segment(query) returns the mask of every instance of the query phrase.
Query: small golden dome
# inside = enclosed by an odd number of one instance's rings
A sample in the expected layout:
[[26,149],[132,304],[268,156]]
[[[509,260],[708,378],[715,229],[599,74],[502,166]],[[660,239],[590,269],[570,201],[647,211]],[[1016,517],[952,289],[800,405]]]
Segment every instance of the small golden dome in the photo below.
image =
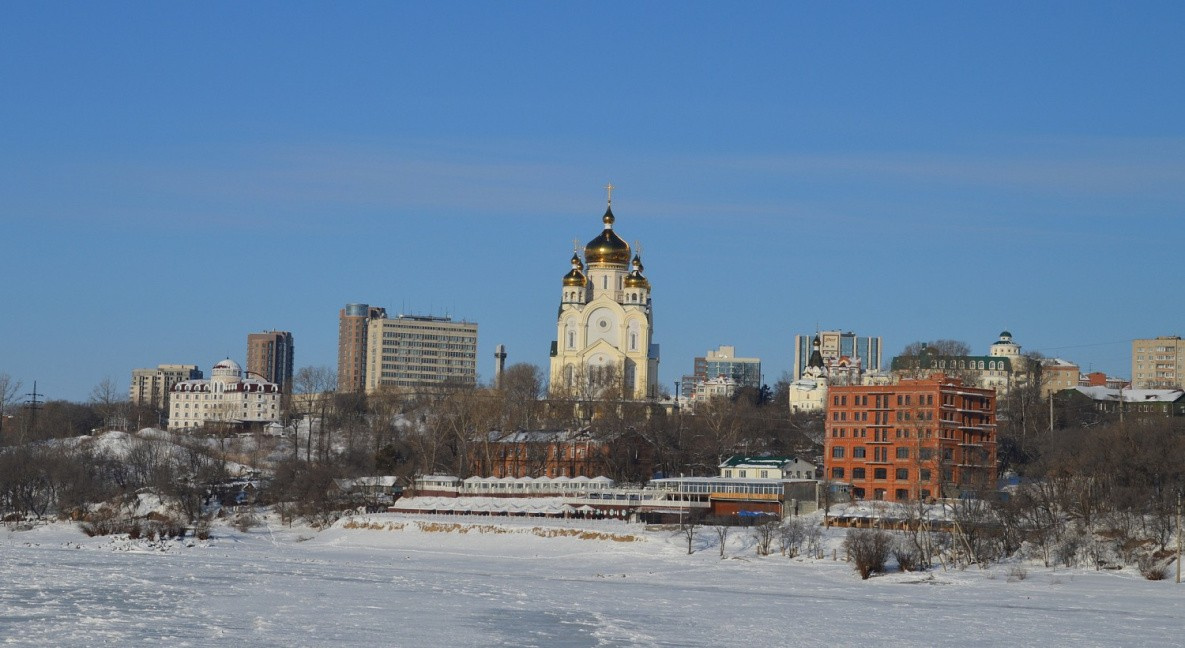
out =
[[624,266],[629,263],[630,255],[630,246],[616,234],[612,229],[615,218],[608,207],[603,217],[605,228],[602,233],[587,244],[585,250],[585,258],[590,265],[595,263],[620,265]]
[[563,285],[566,287],[584,287],[587,283],[587,279],[582,270],[582,265],[578,255],[574,253],[571,260],[572,268],[563,278]]
[[631,288],[642,288],[649,289],[650,285],[648,281],[642,274],[644,269],[639,256],[635,255],[633,259],[632,264],[634,269],[624,278],[624,287]]

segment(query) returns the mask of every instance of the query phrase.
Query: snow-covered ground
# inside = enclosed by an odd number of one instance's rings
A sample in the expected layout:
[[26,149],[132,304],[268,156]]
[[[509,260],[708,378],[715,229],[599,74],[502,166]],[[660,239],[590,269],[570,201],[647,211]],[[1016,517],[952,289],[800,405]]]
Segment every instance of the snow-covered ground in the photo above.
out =
[[[697,539],[697,553],[687,556],[684,536],[614,521],[579,522],[373,515],[320,532],[271,524],[243,533],[218,525],[211,541],[158,542],[86,537],[71,525],[57,524],[19,532],[0,528],[0,644],[52,646],[136,645],[317,646],[757,646],[840,645],[1185,646],[1185,586],[1144,580],[1134,571],[1051,570],[1029,565],[1023,581],[1008,575],[1013,566],[881,576],[862,582],[843,560],[791,560],[779,555],[757,558],[749,534],[735,529],[720,560],[710,528]],[[839,545],[839,532],[827,536],[828,547]]]

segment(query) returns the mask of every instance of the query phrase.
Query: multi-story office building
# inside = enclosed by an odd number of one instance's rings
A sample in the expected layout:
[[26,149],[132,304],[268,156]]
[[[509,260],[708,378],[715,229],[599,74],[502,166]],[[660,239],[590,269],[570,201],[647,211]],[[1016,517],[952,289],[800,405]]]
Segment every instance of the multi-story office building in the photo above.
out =
[[379,318],[370,320],[367,327],[365,379],[365,392],[371,393],[390,386],[394,387],[411,388],[448,383],[473,385],[476,381],[477,324],[443,317],[401,315],[395,318]]
[[795,354],[793,372],[793,379],[800,379],[806,370],[812,353],[815,349],[812,344],[815,337],[819,340],[818,350],[822,356],[824,362],[846,358],[850,360],[859,359],[864,372],[879,372],[882,365],[882,339],[878,337],[860,337],[851,332],[837,331],[823,331],[816,334],[796,335],[795,340]]
[[364,304],[349,304],[339,311],[338,392],[362,392],[366,385],[367,345],[367,328],[370,321],[388,317],[385,309]]
[[1180,336],[1161,336],[1150,339],[1136,339],[1132,341],[1132,386],[1137,389],[1166,388],[1185,388],[1185,343]]
[[693,374],[683,376],[681,383],[683,392],[689,399],[696,400],[709,396],[709,392],[720,394],[719,389],[708,389],[712,386],[727,385],[731,387],[730,395],[737,389],[745,387],[760,388],[762,383],[761,362],[759,358],[736,357],[734,346],[722,345],[716,351],[709,350],[704,357],[694,357]]
[[734,346],[722,345],[715,351],[709,350],[704,358],[695,358],[694,370],[697,377],[701,376],[706,379],[722,376],[729,377],[736,381],[738,387],[751,387],[760,388],[762,379],[761,366],[761,359],[755,358],[736,357]]
[[938,374],[920,380],[905,379],[894,385],[833,386],[829,389],[825,428],[825,478],[849,485],[852,498],[897,501],[925,501],[940,497],[954,497],[964,494],[979,495],[995,489],[997,476],[996,459],[996,396],[994,390],[964,386],[961,380]]
[[291,391],[294,362],[294,353],[293,336],[289,331],[273,331],[248,334],[247,363],[247,373],[279,385],[282,391]]
[[168,396],[173,385],[179,382],[187,380],[194,380],[203,378],[203,372],[194,364],[162,364],[155,368],[133,369],[129,397],[130,401],[136,405],[145,405],[164,409],[168,408]]

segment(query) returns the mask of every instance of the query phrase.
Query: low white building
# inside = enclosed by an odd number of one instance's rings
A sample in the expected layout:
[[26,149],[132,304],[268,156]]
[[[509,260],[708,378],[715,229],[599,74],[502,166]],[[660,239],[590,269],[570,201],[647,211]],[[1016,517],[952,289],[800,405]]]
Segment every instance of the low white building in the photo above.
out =
[[188,380],[175,383],[170,391],[170,405],[168,430],[186,430],[199,428],[212,424],[221,424],[231,427],[263,427],[280,419],[281,390],[277,384],[263,380],[242,377],[242,369],[236,362],[228,359],[215,363],[209,380]]

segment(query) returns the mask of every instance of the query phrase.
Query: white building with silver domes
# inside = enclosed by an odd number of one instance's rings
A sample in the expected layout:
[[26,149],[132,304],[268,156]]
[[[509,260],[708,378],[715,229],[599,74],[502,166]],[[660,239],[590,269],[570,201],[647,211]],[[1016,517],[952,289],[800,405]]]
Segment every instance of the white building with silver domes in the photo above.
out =
[[640,254],[631,255],[631,248],[614,230],[615,216],[611,211],[611,194],[603,218],[604,230],[585,246],[583,262],[577,251],[571,257],[571,270],[563,277],[561,301],[557,321],[557,338],[552,344],[550,363],[550,391],[553,397],[594,397],[611,393],[617,385],[623,398],[640,400],[658,398],[659,347],[652,343],[651,285],[644,275]]
[[279,421],[281,392],[278,384],[254,378],[243,378],[241,366],[233,360],[226,359],[214,364],[210,380],[188,380],[175,383],[170,392],[170,401],[168,430],[184,430],[200,428],[212,424],[243,428],[262,426]]

